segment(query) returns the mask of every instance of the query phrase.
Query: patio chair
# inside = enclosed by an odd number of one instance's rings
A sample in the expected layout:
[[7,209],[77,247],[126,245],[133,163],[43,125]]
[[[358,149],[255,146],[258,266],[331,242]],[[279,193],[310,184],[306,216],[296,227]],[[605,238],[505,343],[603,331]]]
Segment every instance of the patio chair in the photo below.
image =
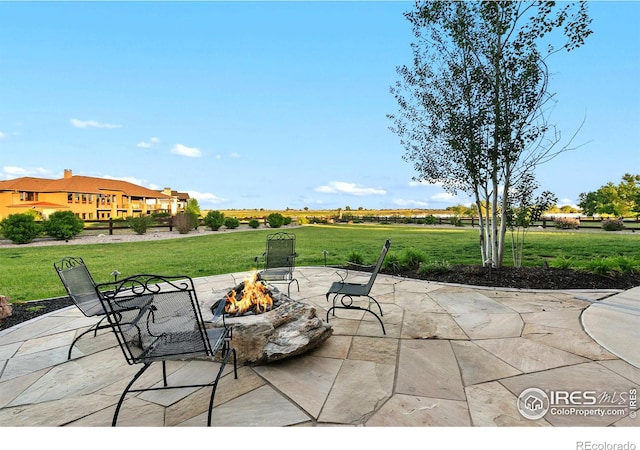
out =
[[[101,317],[98,322],[77,336],[75,338],[69,348],[68,355],[68,360],[71,359],[72,350],[78,340],[86,334],[93,332],[95,337],[100,329],[111,329],[110,325],[106,320],[106,313],[102,304],[100,297],[95,288],[96,284],[93,279],[89,271],[81,257],[73,257],[67,256],[54,263],[54,267],[69,297],[82,313],[87,317]],[[122,309],[139,308],[150,300],[147,298],[139,298],[132,301],[123,302],[117,306]]]
[[[348,271],[344,276],[338,272],[342,281],[333,282],[326,294],[327,301],[329,301],[329,297],[333,294],[332,306],[327,310],[327,323],[332,312],[335,317],[335,309],[341,309],[360,310],[365,311],[375,316],[382,328],[383,334],[387,334],[380,316],[384,316],[381,307],[377,300],[369,294],[391,244],[391,242],[388,238],[383,246],[376,264],[372,266],[372,271],[368,281],[365,283],[352,283],[346,281]],[[368,297],[368,306],[364,308],[354,303],[353,297]],[[372,302],[376,304],[379,311],[379,315],[371,309]],[[337,302],[339,298],[339,305]]]
[[253,258],[257,266],[261,257],[263,261],[263,268],[258,274],[258,279],[272,283],[287,283],[288,287],[288,295],[290,295],[290,288],[292,283],[295,282],[299,292],[299,283],[293,276],[293,272],[295,268],[295,259],[297,256],[295,248],[296,238],[294,234],[282,232],[267,235],[266,246],[266,251],[260,256]]
[[[214,398],[219,381],[230,357],[233,356],[233,364],[234,378],[238,379],[236,353],[230,344],[232,329],[225,324],[223,309],[226,303],[222,301],[213,313],[212,323],[217,323],[216,327],[206,328],[192,279],[185,276],[135,275],[121,280],[96,285],[96,290],[100,295],[109,320],[128,365],[142,364],[141,368],[132,378],[120,396],[112,421],[112,426],[116,426],[121,407],[128,393],[173,389],[211,387],[212,391],[209,401],[207,425],[211,425]],[[169,385],[167,379],[166,361],[201,358],[212,358],[219,362],[220,366],[213,380],[208,383]],[[154,362],[162,362],[162,384],[148,387],[132,388],[136,382]],[[118,305],[124,300],[141,299],[151,297],[151,301],[142,308],[123,310]]]

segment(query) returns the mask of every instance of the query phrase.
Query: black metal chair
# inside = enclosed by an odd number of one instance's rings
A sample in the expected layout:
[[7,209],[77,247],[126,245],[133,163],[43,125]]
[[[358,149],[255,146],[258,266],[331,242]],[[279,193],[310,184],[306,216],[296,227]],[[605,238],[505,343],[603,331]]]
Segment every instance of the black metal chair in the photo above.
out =
[[[71,300],[86,317],[100,317],[97,323],[75,337],[68,351],[68,359],[71,359],[72,350],[78,340],[86,334],[93,332],[95,337],[100,329],[111,329],[110,324],[106,321],[106,313],[102,304],[99,293],[95,289],[96,284],[84,262],[81,257],[73,257],[67,256],[54,263],[54,267],[61,280],[64,287]],[[114,305],[122,309],[139,308],[149,302],[149,298],[138,298],[133,301],[128,301]]]
[[299,292],[299,283],[293,276],[295,265],[295,259],[297,256],[295,248],[296,242],[296,236],[291,233],[279,232],[267,235],[266,246],[266,250],[261,256],[255,257],[254,262],[258,265],[261,257],[262,259],[263,268],[258,272],[258,279],[266,282],[275,283],[288,283],[288,295],[290,295],[290,285],[295,282]]
[[[234,377],[238,377],[237,370],[236,351],[230,345],[232,329],[225,324],[223,309],[226,303],[221,301],[218,308],[214,311],[213,322],[219,322],[219,326],[206,329],[192,279],[184,276],[134,275],[117,281],[99,284],[96,287],[110,323],[128,364],[142,364],[141,368],[134,376],[122,392],[113,417],[112,426],[116,425],[118,416],[126,395],[131,392],[140,392],[167,389],[206,387],[212,388],[209,404],[207,426],[211,426],[214,398],[218,384],[229,358],[233,355]],[[167,385],[166,362],[173,360],[184,360],[203,357],[209,357],[221,363],[214,379],[210,383],[196,384]],[[163,384],[159,387],[142,387],[133,389],[133,385],[154,362],[162,362]],[[139,299],[152,298],[146,305],[138,309],[130,309],[122,310],[120,306],[123,302]]]
[[[382,328],[383,334],[387,334],[380,316],[384,316],[381,307],[377,300],[370,295],[374,282],[391,245],[391,241],[387,239],[383,247],[376,264],[372,267],[372,271],[369,280],[365,283],[351,283],[346,281],[347,275],[343,276],[339,273],[337,274],[341,277],[341,281],[333,282],[326,294],[327,301],[329,301],[329,297],[333,294],[332,306],[327,310],[327,323],[331,312],[335,317],[335,309],[345,309],[360,310],[368,312],[375,316]],[[368,297],[368,306],[364,308],[358,305],[354,304],[353,297]],[[370,308],[372,303],[376,304],[379,311],[379,315]],[[338,299],[341,301],[337,304]]]

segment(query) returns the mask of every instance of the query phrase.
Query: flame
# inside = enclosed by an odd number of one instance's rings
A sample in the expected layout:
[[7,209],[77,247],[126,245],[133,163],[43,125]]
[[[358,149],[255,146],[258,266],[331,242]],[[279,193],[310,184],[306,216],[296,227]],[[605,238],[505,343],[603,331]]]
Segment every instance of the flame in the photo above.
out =
[[256,271],[251,277],[244,280],[244,287],[242,291],[242,295],[240,299],[235,298],[237,294],[235,289],[231,290],[226,296],[226,300],[225,313],[232,314],[245,313],[255,306],[256,313],[262,313],[270,310],[273,304],[273,300],[267,291],[266,284],[258,280],[258,275]]

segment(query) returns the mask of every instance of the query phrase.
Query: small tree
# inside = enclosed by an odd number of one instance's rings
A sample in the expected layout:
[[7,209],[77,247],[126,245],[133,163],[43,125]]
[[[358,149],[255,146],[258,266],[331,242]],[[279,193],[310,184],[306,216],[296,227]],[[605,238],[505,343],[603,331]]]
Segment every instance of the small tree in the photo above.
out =
[[511,235],[511,242],[513,262],[515,267],[521,267],[525,238],[532,224],[541,219],[542,214],[557,203],[557,198],[550,192],[546,191],[534,200],[532,195],[538,186],[535,182],[532,175],[521,178],[518,185],[512,190],[506,212],[505,216],[507,225]]
[[11,240],[14,244],[25,244],[34,240],[42,231],[42,226],[34,220],[34,216],[31,214],[24,213],[26,214],[11,214],[0,222],[0,232],[4,238]]
[[205,225],[209,227],[211,230],[216,231],[224,224],[225,214],[219,211],[209,211],[203,220]]
[[238,219],[233,217],[229,217],[225,218],[224,223],[225,227],[229,229],[234,229],[239,227],[240,223]]
[[44,230],[47,235],[59,240],[67,240],[76,236],[82,232],[84,228],[84,221],[78,217],[71,211],[56,211],[47,218],[43,223]]
[[133,230],[136,234],[142,235],[146,233],[148,228],[152,225],[153,220],[151,216],[140,216],[136,217],[129,217],[126,219],[129,225]]
[[266,221],[267,219],[267,222],[271,228],[279,228],[283,226],[285,220],[283,215],[279,213],[271,213],[271,214],[267,216]]

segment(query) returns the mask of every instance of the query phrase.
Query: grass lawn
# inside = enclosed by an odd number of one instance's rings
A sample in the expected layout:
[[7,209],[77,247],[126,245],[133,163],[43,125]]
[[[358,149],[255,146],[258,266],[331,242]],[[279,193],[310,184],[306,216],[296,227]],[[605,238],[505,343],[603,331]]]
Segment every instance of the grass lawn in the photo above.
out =
[[[254,258],[264,252],[266,235],[279,230],[259,229],[167,240],[86,245],[76,244],[31,247],[27,246],[0,249],[1,270],[0,295],[9,296],[11,303],[66,295],[62,285],[53,268],[53,262],[65,256],[82,256],[97,282],[112,280],[111,272],[117,270],[124,276],[139,273],[153,273],[197,277],[227,273],[247,271],[255,268]],[[297,266],[322,266],[325,262],[329,265],[340,265],[345,263],[350,252],[357,251],[363,255],[366,264],[374,263],[386,238],[392,239],[390,254],[402,255],[405,250],[417,250],[424,253],[430,261],[446,261],[452,264],[481,264],[477,228],[436,228],[428,226],[386,225],[311,225],[281,230],[295,233],[297,240]],[[631,233],[570,231],[546,231],[532,230],[526,237],[523,265],[538,265],[556,258],[571,258],[578,263],[586,263],[596,258],[623,255],[640,261],[640,234]],[[505,265],[511,265],[510,246],[505,249]]]

